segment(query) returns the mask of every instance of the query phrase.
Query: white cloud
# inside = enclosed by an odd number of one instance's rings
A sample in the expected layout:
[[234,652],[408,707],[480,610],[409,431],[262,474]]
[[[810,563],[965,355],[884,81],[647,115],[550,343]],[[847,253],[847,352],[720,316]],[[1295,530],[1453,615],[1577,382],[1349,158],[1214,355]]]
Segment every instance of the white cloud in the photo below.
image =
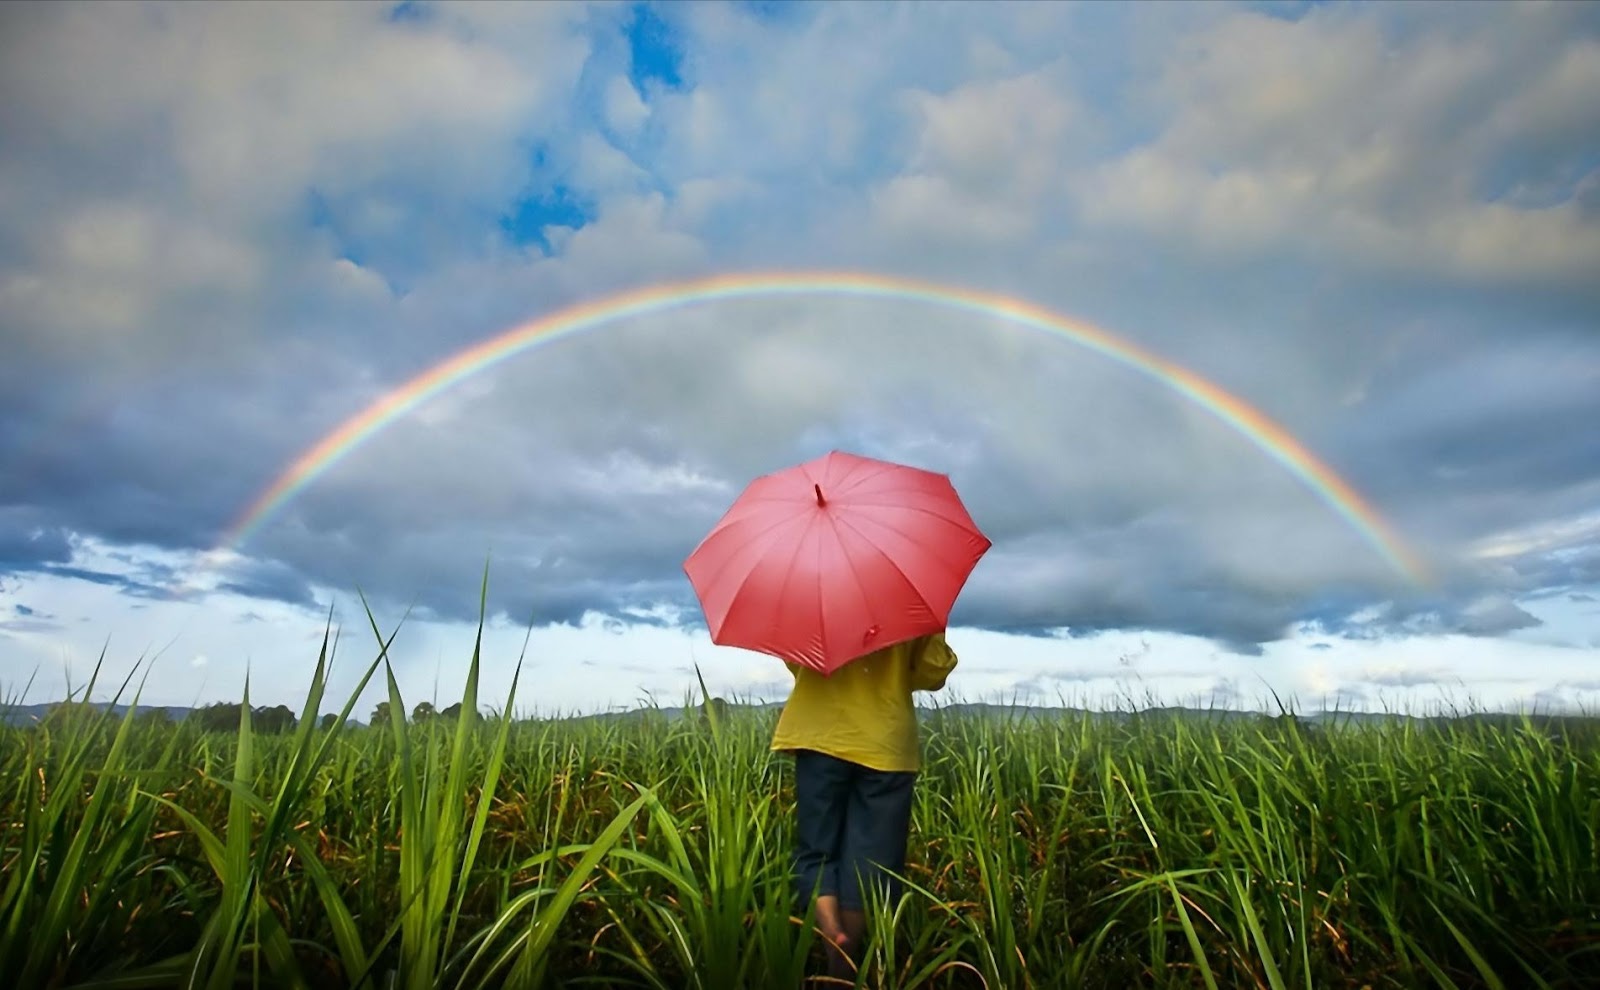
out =
[[942,173],[955,185],[977,196],[1016,195],[1032,198],[1060,180],[1061,156],[1078,114],[1060,75],[1049,68],[1020,76],[965,85],[944,94],[914,92],[908,97],[920,125],[916,146],[909,163],[912,170]]
[[647,188],[650,178],[649,174],[624,152],[598,134],[590,133],[577,138],[576,143],[573,184],[578,189],[602,197],[639,192]]
[[147,328],[177,300],[251,294],[260,289],[269,263],[258,245],[214,226],[200,216],[183,216],[167,208],[126,199],[99,200],[87,197],[30,233],[36,246],[31,259],[7,271],[0,293],[0,315],[19,338],[36,348],[85,356],[109,345],[117,355],[138,353],[130,339],[147,336]]
[[720,217],[726,217],[742,208],[755,209],[762,205],[761,198],[765,190],[757,182],[738,176],[686,180],[674,187],[671,215],[682,229],[699,230]]
[[327,264],[326,272],[335,291],[368,303],[385,303],[393,300],[392,289],[382,277],[374,271],[359,265],[347,258],[338,258]]
[[1528,75],[1523,32],[1540,30],[1538,24],[1496,21],[1465,37],[1442,33],[1397,40],[1387,34],[1382,18],[1336,10],[1313,12],[1295,23],[1252,13],[1237,13],[1183,43],[1159,87],[1171,116],[1159,137],[1097,167],[1076,188],[1081,213],[1090,224],[1181,234],[1201,249],[1255,255],[1287,246],[1298,252],[1332,251],[1346,261],[1473,278],[1577,280],[1600,267],[1600,225],[1568,198],[1533,209],[1490,199],[1485,190],[1510,147],[1555,141],[1557,154],[1580,155],[1584,122],[1594,103],[1579,108],[1599,71],[1594,40],[1578,37],[1563,45],[1546,72]]
[[[1293,636],[1253,658],[1224,653],[1200,638],[1131,631],[1084,637],[1027,637],[956,627],[949,635],[961,661],[945,692],[920,698],[925,703],[1014,700],[1099,707],[1188,704],[1275,711],[1274,693],[1301,713],[1333,706],[1335,699],[1363,698],[1357,709],[1425,711],[1452,703],[1507,709],[1528,705],[1536,692],[1543,707],[1592,699],[1598,651],[1462,637],[1432,637],[1339,644],[1334,651],[1319,650],[1320,635]],[[9,632],[10,670],[0,678],[0,696],[22,688],[17,673],[39,669],[29,701],[60,697],[67,673],[80,688],[102,646],[108,653],[96,695],[104,701],[141,656],[155,664],[142,703],[184,705],[238,699],[247,671],[255,704],[300,706],[323,638],[325,613],[225,596],[200,604],[152,600],[130,613],[114,589],[38,574],[23,578],[0,601],[23,597],[64,620],[56,632]],[[672,612],[655,609],[643,624],[622,624],[592,613],[577,624],[535,627],[528,642],[517,705],[520,712],[571,713],[635,707],[651,698],[668,707],[699,696],[696,663],[714,695],[781,702],[789,680],[776,660],[750,651],[712,645],[704,634],[671,627]],[[472,625],[401,619],[400,610],[379,605],[377,620],[385,635],[399,627],[391,656],[406,703],[459,699],[475,633]],[[341,705],[377,652],[359,601],[344,592],[334,596],[336,647],[328,704]],[[496,619],[484,630],[483,704],[501,705],[528,632],[522,622]],[[369,686],[354,711],[363,720],[384,693],[380,684]],[[189,656],[179,675],[172,653]]]
[[626,281],[665,280],[684,277],[701,269],[710,258],[707,246],[694,236],[676,229],[669,221],[667,202],[661,194],[652,192],[634,195],[619,195],[607,201],[596,219],[566,238],[559,264],[563,270],[582,272],[586,282],[615,286]]
[[68,8],[52,28],[32,34],[12,72],[38,98],[25,104],[45,115],[32,123],[95,144],[113,139],[120,126],[161,127],[187,184],[186,193],[215,214],[281,209],[314,182],[337,194],[396,173],[478,195],[486,181],[503,187],[518,181],[514,141],[533,115],[561,104],[587,54],[585,44],[557,29],[534,34],[538,48],[511,53],[486,34],[474,39],[387,22],[380,4],[321,9],[231,5],[193,9],[180,17],[161,16],[146,8]]
[[605,94],[605,109],[607,124],[621,134],[630,137],[636,135],[649,117],[650,110],[627,77],[618,76],[613,78],[607,86]]
[[1576,517],[1521,527],[1509,532],[1498,533],[1480,540],[1468,551],[1480,559],[1497,559],[1519,556],[1530,553],[1559,551],[1563,549],[1580,547],[1600,539],[1600,513],[1589,513]]
[[971,196],[946,177],[922,174],[897,176],[872,195],[873,227],[902,243],[933,239],[940,242],[960,244],[965,247],[1015,245],[1035,229],[1036,213],[1026,204],[1008,204]]
[[[109,342],[106,363],[160,361],[224,332],[234,338],[276,334],[258,315],[318,281],[317,262],[335,262],[348,248],[306,226],[313,191],[322,198],[342,237],[356,241],[368,256],[354,263],[373,274],[355,293],[376,303],[391,273],[384,270],[459,242],[450,235],[508,207],[530,176],[529,144],[570,129],[574,89],[589,49],[574,7],[538,4],[519,14],[453,4],[444,28],[389,22],[383,4],[331,8],[230,5],[187,8],[62,6],[16,16],[0,76],[8,97],[0,122],[15,140],[0,161],[0,193],[14,254],[0,257],[0,314],[29,347],[88,353]],[[345,268],[332,287],[346,292],[358,271]],[[116,345],[136,332],[142,346]]]
[[579,484],[612,496],[622,495],[669,496],[703,492],[730,494],[728,484],[720,479],[710,477],[681,462],[661,465],[647,463],[636,454],[629,452],[613,452],[603,464],[579,469]]

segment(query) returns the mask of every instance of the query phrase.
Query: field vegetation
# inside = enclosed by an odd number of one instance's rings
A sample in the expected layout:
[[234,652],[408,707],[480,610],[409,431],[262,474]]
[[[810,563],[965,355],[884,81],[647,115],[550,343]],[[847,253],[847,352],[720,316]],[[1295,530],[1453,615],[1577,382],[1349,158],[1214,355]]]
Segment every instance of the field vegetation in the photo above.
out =
[[[792,785],[787,759],[767,752],[772,712],[732,705],[677,719],[649,710],[630,717],[529,721],[496,717],[518,699],[479,699],[475,649],[459,706],[411,720],[380,647],[364,676],[388,691],[380,725],[353,724],[354,700],[325,705],[326,646],[300,712],[266,732],[246,699],[228,726],[69,707],[36,726],[0,728],[0,967],[8,986],[473,988],[506,986],[799,987],[818,969],[819,947],[805,917],[795,914],[788,879]],[[930,711],[905,899],[877,907],[879,932],[858,981],[872,987],[1463,987],[1600,987],[1600,739],[1590,723],[1468,718],[1309,726],[1294,717],[1205,718],[1168,712],[1106,716]]]

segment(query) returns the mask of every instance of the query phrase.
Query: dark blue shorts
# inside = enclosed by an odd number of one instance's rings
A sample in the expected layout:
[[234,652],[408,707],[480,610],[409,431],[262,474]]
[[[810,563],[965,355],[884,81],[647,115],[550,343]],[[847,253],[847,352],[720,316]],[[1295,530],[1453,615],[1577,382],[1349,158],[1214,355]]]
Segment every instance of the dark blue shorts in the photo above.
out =
[[876,883],[892,901],[900,897],[902,882],[882,870],[904,873],[916,772],[879,771],[815,751],[795,751],[797,834],[794,864],[802,915],[813,896],[838,895],[842,909],[862,910],[866,902],[866,885]]

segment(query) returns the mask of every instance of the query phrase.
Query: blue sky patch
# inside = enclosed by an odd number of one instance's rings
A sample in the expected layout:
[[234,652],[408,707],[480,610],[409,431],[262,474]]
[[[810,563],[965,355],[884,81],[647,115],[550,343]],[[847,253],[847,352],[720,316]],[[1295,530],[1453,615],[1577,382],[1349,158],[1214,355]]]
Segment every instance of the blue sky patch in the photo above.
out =
[[385,17],[391,23],[420,23],[432,20],[433,12],[428,4],[417,0],[401,0],[401,2],[391,5]]
[[673,89],[682,88],[681,70],[683,59],[682,44],[671,25],[662,17],[653,3],[635,4],[626,32],[630,53],[630,65],[629,78],[639,92],[646,93],[648,84],[654,81]]
[[512,242],[521,248],[536,243],[548,254],[552,250],[544,232],[545,228],[555,226],[582,228],[592,217],[590,210],[566,187],[558,184],[546,192],[520,200],[500,219],[500,227]]
[[309,225],[312,229],[324,231],[331,236],[337,246],[336,250],[339,255],[357,265],[367,267],[370,260],[365,253],[356,248],[347,232],[342,229],[335,212],[328,200],[318,189],[309,189],[306,195],[306,207]]
[[769,23],[793,23],[808,17],[815,13],[819,5],[798,0],[736,0],[735,6],[758,20]]
[[1330,6],[1330,0],[1256,0],[1243,4],[1245,8],[1282,20],[1299,21],[1317,8]]

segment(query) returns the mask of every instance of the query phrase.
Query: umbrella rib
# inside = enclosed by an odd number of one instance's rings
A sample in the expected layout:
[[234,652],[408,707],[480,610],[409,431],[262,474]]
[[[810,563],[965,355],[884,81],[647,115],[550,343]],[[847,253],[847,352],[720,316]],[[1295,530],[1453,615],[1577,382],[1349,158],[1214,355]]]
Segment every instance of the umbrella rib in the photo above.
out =
[[[977,536],[987,539],[966,525],[954,522],[946,517],[930,510],[908,507],[905,511],[913,511],[922,512],[953,526],[970,536]],[[913,543],[922,544],[921,540],[888,522],[872,519],[873,524],[896,534]],[[943,560],[945,555],[929,550],[930,554]],[[867,539],[865,535],[852,527],[853,531]]]
[[[746,545],[768,537],[774,530],[794,522],[793,517],[785,517],[751,534],[741,542]],[[703,583],[705,587],[710,588],[721,582],[731,560],[724,560],[719,568],[705,576]],[[741,585],[760,564],[761,559],[758,555],[739,580]],[[728,531],[720,526],[714,536]]]
[[864,502],[858,497],[850,502],[851,508],[882,508],[895,510],[896,514],[914,512],[928,515],[968,532],[974,532],[974,524],[970,519],[958,520],[926,506],[909,505],[902,502]]
[[[730,599],[724,613],[731,616],[736,611],[741,598],[749,588],[748,579],[760,565],[762,558],[758,556],[756,561],[740,580],[738,588]],[[786,597],[793,572],[801,547],[804,543],[804,539],[798,539],[785,571],[779,601]],[[763,535],[783,524],[794,522],[793,518],[789,518],[763,531]]]
[[[862,482],[859,476],[865,474],[868,479],[882,472],[880,466],[867,462],[859,462],[851,465],[838,478],[832,486],[835,491],[841,493],[847,493]],[[850,484],[853,480],[855,484]]]
[[[847,526],[853,534],[865,541],[881,556],[888,558],[854,527],[849,525],[847,521],[830,514],[829,520],[849,571],[854,581],[860,597],[866,608],[870,622],[875,626],[880,623],[873,597],[869,595],[851,554],[844,550],[844,541],[840,539],[838,530],[841,523]],[[912,589],[922,598],[920,590],[911,584]],[[896,565],[895,570],[905,578],[904,574]]]
[[[917,597],[923,607],[931,613],[933,609],[922,590],[905,572],[894,559],[887,554],[862,532],[849,524],[848,520],[840,519],[835,523],[845,525],[868,547],[888,564],[904,581]],[[851,570],[857,581],[858,588],[862,588],[864,600],[871,600],[866,598],[859,576],[855,571],[854,562],[850,561]],[[872,615],[873,621],[877,621],[876,615]],[[848,553],[845,559],[850,560]]]
[[[824,595],[819,594],[817,602],[817,617],[818,639],[823,659],[825,664],[828,653],[827,627],[825,603],[826,599]],[[816,548],[817,556],[817,573],[821,575],[822,542],[818,539]],[[785,574],[785,591],[787,591],[789,575]],[[793,562],[798,559],[798,550],[791,562],[791,573],[793,566]],[[827,514],[822,518],[831,518],[831,514]],[[815,517],[810,525],[815,526]]]

